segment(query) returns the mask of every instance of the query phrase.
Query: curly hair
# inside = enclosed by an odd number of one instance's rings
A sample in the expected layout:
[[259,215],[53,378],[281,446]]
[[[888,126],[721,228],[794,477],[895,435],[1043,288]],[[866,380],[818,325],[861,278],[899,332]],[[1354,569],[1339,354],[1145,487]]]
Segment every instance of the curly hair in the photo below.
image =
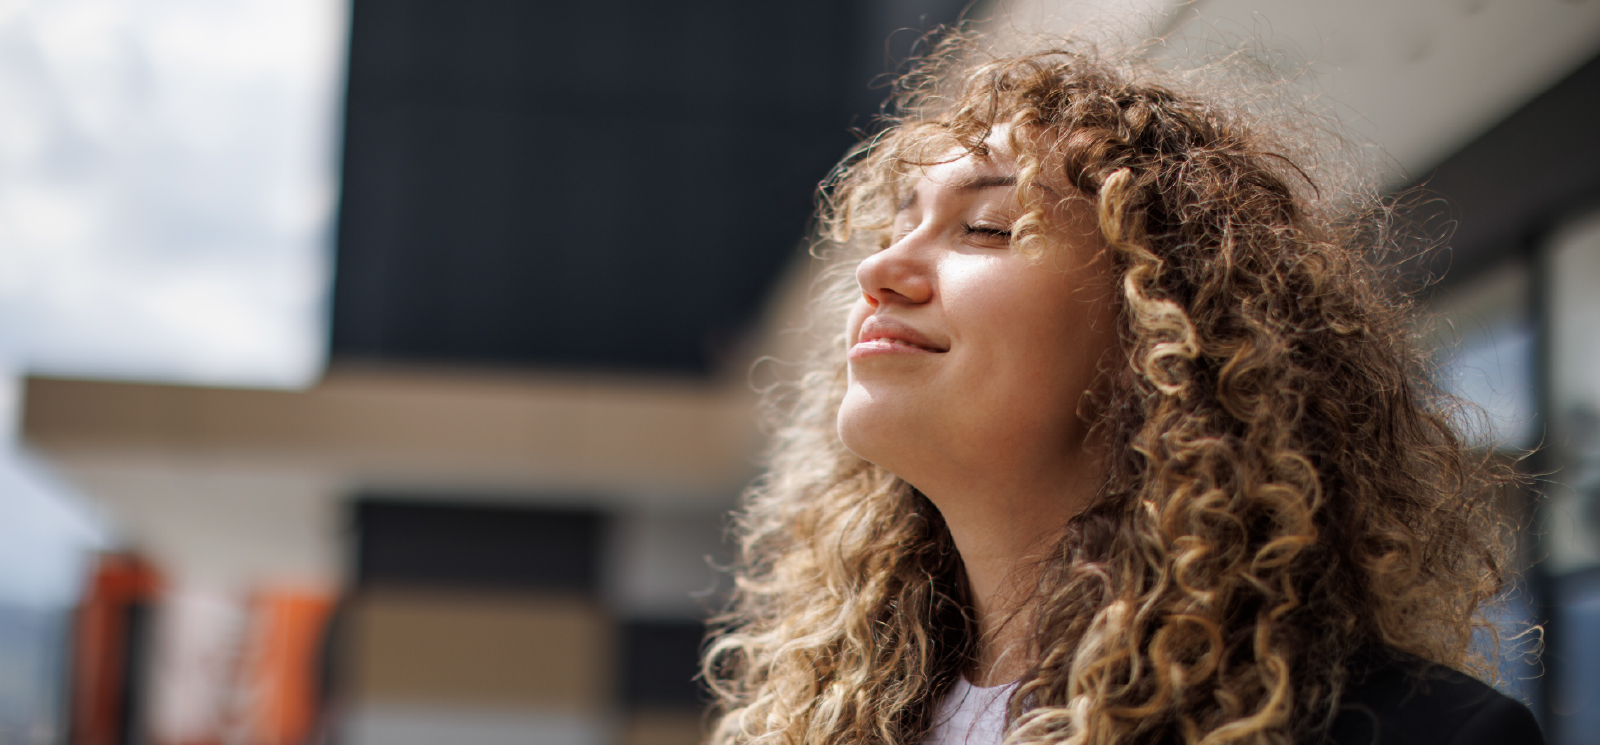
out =
[[1048,252],[1043,186],[1068,187],[1092,202],[1115,279],[1119,345],[1084,411],[1103,461],[1104,483],[1044,561],[1030,607],[1031,666],[1011,697],[1008,743],[1308,742],[1332,722],[1342,688],[1362,652],[1381,645],[1441,666],[1473,669],[1472,633],[1505,581],[1508,533],[1491,500],[1510,472],[1466,444],[1416,345],[1409,302],[1391,289],[1374,257],[1395,242],[1386,208],[1369,190],[1319,183],[1249,108],[1181,91],[1187,77],[1139,60],[1072,45],[1010,58],[982,59],[971,39],[953,35],[902,81],[883,130],[853,150],[823,187],[820,225],[831,246],[815,310],[833,329],[805,374],[777,400],[768,472],[746,494],[735,525],[741,552],[734,601],[715,625],[702,670],[720,705],[712,743],[915,743],[929,733],[938,699],[974,661],[976,626],[960,558],[938,511],[915,487],[843,447],[834,424],[846,381],[840,318],[855,296],[854,266],[884,243],[899,198],[930,158],[957,146],[978,153],[997,131],[1011,140],[1024,214],[1013,227],[1018,251]]

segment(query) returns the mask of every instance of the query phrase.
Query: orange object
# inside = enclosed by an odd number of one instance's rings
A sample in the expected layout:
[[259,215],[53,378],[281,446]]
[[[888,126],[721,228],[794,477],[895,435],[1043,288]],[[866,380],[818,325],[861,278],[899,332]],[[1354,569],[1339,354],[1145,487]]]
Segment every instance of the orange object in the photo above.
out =
[[252,604],[252,628],[247,641],[245,663],[241,672],[244,686],[240,726],[245,740],[252,745],[300,745],[309,738],[318,722],[318,684],[325,635],[336,600],[334,593],[298,588],[274,588],[258,592]]
[[137,700],[142,688],[140,661],[147,651],[148,612],[162,582],[152,565],[133,554],[102,554],[98,560],[76,618],[71,687],[71,740],[74,745],[116,745],[137,740],[129,730],[138,723]]

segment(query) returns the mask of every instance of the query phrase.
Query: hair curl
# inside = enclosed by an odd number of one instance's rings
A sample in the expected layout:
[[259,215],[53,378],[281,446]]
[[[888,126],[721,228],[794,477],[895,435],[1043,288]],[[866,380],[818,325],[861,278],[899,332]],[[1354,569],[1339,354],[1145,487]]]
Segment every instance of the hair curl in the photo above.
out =
[[895,118],[849,156],[825,185],[820,222],[835,246],[817,309],[835,331],[781,406],[767,473],[746,495],[736,524],[741,550],[735,598],[709,645],[703,672],[721,707],[712,743],[914,743],[927,734],[938,699],[972,662],[974,626],[961,561],[937,509],[909,484],[842,447],[834,421],[846,384],[839,321],[855,294],[854,265],[879,245],[910,177],[935,154],[957,145],[979,152],[998,125],[1009,124],[1025,215],[1014,228],[1022,250],[1040,251],[1048,215],[1036,184],[1069,187],[1092,201],[1117,283],[1121,353],[1091,407],[1092,440],[1104,443],[1106,481],[1088,508],[1072,520],[1044,568],[1029,620],[1034,662],[1012,699],[1008,743],[1303,742],[1329,725],[1353,658],[1380,644],[1433,663],[1467,668],[1479,609],[1503,587],[1507,535],[1488,498],[1508,473],[1463,443],[1412,339],[1409,305],[1391,292],[1372,256],[1393,241],[1381,202],[1313,179],[1249,109],[1180,91],[1184,76],[1078,45],[978,63],[971,40],[952,36],[900,84]]

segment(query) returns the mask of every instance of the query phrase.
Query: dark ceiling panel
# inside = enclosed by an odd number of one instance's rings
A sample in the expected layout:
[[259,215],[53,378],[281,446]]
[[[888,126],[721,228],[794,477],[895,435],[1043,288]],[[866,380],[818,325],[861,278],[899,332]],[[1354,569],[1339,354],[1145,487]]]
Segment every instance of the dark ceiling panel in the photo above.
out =
[[883,3],[836,0],[773,3],[742,0],[594,0],[573,4],[503,0],[356,0],[353,10],[343,189],[334,298],[333,353],[338,357],[704,373],[754,315],[778,272],[803,239],[817,183],[854,140],[848,129],[867,123],[861,90],[883,63]]
[[1425,224],[1453,226],[1449,250],[1427,254],[1413,269],[1420,277],[1442,278],[1445,285],[1467,281],[1505,256],[1525,250],[1559,218],[1600,198],[1600,138],[1593,123],[1600,120],[1600,60],[1597,56],[1457,152],[1419,182],[1425,195],[1443,197],[1420,205],[1410,217]]

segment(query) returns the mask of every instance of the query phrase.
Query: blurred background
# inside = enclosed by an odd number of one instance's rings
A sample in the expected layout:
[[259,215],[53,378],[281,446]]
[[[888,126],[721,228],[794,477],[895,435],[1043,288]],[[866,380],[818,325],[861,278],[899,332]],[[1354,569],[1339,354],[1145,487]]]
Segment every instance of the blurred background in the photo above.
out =
[[[1338,4],[1221,0],[813,0],[803,3],[629,0],[4,0],[0,15],[0,743],[111,745],[679,744],[701,739],[703,696],[693,680],[705,616],[726,592],[726,514],[756,471],[761,442],[748,370],[763,355],[790,359],[811,268],[802,251],[816,184],[879,110],[885,74],[900,69],[924,31],[966,16],[998,35],[1075,30],[1112,37],[1172,32],[1192,41],[1260,38],[1268,57],[1309,62],[1303,94],[1386,164],[1384,188],[1427,187],[1416,220],[1452,232],[1449,249],[1409,258],[1407,282],[1426,276],[1441,383],[1482,407],[1471,429],[1484,452],[1546,477],[1505,505],[1518,520],[1523,579],[1503,603],[1502,689],[1531,703],[1555,744],[1600,743],[1600,0],[1347,0]],[[1546,625],[1542,640],[1513,634],[1528,621]]]

